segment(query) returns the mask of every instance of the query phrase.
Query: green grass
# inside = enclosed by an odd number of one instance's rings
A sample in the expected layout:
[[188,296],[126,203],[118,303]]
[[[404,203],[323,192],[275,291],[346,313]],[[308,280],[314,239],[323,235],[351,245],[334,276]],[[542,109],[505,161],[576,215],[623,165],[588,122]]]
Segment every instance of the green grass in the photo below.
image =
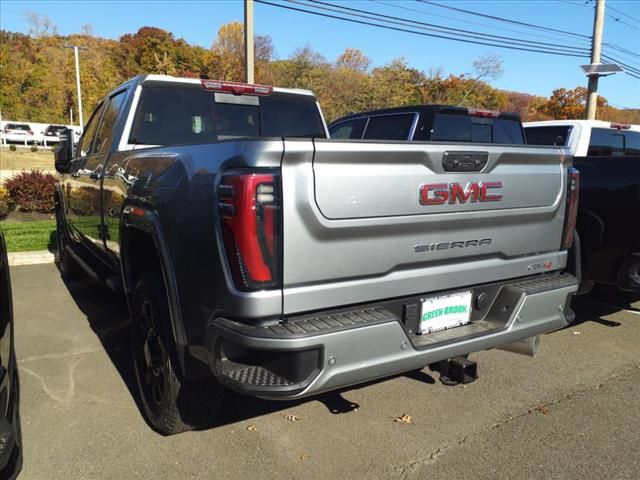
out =
[[54,219],[50,220],[19,222],[4,221],[0,223],[0,228],[4,233],[8,251],[13,252],[38,251],[41,250],[52,250],[54,247],[56,224]]

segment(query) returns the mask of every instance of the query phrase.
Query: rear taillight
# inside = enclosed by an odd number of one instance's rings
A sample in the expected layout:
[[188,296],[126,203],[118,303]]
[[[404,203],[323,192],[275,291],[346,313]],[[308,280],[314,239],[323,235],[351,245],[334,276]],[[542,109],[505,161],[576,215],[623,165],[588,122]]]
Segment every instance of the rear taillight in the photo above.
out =
[[238,172],[223,175],[218,191],[219,209],[221,215],[225,249],[236,287],[241,290],[255,290],[273,288],[278,288],[281,284],[280,276],[281,248],[280,230],[281,222],[279,175],[262,171],[250,173]]
[[561,250],[568,250],[573,245],[573,237],[576,225],[578,209],[579,194],[580,184],[579,179],[580,175],[578,170],[572,167],[568,167],[568,181],[566,205],[564,226],[562,238]]

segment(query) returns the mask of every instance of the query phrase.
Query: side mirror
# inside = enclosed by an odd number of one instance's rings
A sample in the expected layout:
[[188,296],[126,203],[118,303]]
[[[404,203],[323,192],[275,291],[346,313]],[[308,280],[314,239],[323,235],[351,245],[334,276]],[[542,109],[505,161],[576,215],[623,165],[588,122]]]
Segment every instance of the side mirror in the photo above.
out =
[[74,133],[72,129],[67,128],[61,132],[58,146],[55,152],[55,167],[58,172],[67,174],[69,165],[74,156]]

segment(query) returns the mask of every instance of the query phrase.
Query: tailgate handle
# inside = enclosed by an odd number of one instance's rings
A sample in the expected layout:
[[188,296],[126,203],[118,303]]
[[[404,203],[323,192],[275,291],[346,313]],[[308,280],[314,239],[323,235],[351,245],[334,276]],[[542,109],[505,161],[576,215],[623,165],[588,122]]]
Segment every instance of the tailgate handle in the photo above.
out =
[[482,170],[486,165],[488,161],[488,152],[444,152],[442,162],[444,170],[448,172],[476,172]]

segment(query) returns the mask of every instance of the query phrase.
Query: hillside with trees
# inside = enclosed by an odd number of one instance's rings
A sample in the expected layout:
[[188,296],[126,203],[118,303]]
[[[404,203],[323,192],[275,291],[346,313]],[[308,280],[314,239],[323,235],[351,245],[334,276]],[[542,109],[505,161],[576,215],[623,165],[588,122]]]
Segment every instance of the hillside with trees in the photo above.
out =
[[[142,73],[157,73],[200,78],[211,78],[235,81],[243,81],[243,25],[236,22],[223,25],[209,49],[193,45],[167,31],[153,27],[145,27],[114,40],[96,37],[89,25],[83,26],[82,33],[68,36],[58,35],[54,24],[46,17],[31,13],[29,34],[0,31],[0,108],[3,118],[22,121],[68,123],[70,109],[76,110],[75,68],[72,49],[62,48],[66,43],[89,47],[81,52],[82,93],[85,118],[101,96],[127,79]],[[374,68],[364,51],[348,48],[334,60],[330,60],[308,47],[301,47],[286,59],[277,59],[271,37],[256,35],[256,82],[286,87],[305,88],[315,91],[328,121],[350,112],[393,106],[422,103],[438,103],[517,112],[526,120],[583,118],[586,91],[584,87],[555,89],[548,98],[494,88],[490,82],[499,78],[503,74],[501,58],[492,54],[475,60],[467,72],[445,75],[440,67],[426,72],[413,68],[403,57]],[[599,97],[598,119],[640,124],[640,109],[622,110],[608,105],[605,98]]]

